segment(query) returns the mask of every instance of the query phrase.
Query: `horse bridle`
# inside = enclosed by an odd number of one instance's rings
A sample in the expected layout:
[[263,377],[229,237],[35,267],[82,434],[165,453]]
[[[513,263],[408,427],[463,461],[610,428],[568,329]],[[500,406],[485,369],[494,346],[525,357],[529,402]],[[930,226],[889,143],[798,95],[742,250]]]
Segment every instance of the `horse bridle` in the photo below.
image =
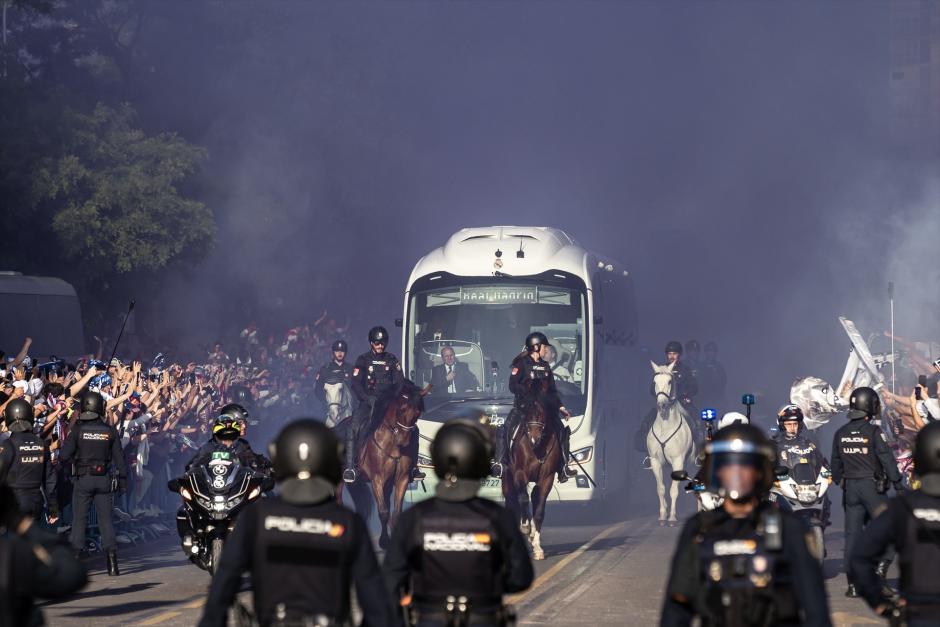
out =
[[669,393],[667,394],[661,391],[656,392],[656,399],[658,403],[659,396],[665,396],[671,407],[677,401],[677,397],[675,387],[675,374],[672,372],[661,372],[656,375],[669,375]]
[[535,421],[526,421],[526,435],[529,435],[529,428],[533,425],[538,425],[542,427],[541,431],[538,438],[534,440],[532,444],[533,448],[538,446],[538,445],[542,440],[544,438],[547,426],[545,422]]

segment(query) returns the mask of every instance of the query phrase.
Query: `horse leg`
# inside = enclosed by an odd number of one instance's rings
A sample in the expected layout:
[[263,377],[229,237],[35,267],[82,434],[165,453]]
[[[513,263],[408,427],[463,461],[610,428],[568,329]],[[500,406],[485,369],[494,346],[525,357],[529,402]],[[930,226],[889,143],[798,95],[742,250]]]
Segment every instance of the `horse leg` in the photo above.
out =
[[667,506],[665,496],[665,490],[664,481],[662,475],[663,463],[658,456],[651,456],[650,460],[651,470],[655,478],[658,497],[660,502],[659,518],[660,526],[664,525],[667,518]]
[[394,477],[394,492],[393,501],[390,506],[391,514],[389,525],[392,530],[396,527],[398,519],[402,512],[405,494],[411,479],[411,462],[406,463],[400,463],[396,469],[396,473]]
[[545,557],[543,549],[540,542],[540,533],[545,514],[547,498],[553,482],[553,473],[547,476],[542,478],[537,482],[532,491],[531,498],[533,510],[533,518],[532,516],[533,527],[531,539],[531,543],[533,548],[533,558],[536,560],[541,560]]
[[377,473],[373,476],[372,485],[372,489],[376,504],[381,528],[381,533],[379,541],[380,548],[385,549],[389,541],[388,529],[389,515],[389,509],[387,499],[387,495],[389,492],[391,477],[382,478],[375,475],[381,474]]
[[521,530],[523,534],[531,539],[532,528],[530,500],[528,489],[528,482],[524,480],[518,482],[519,486],[517,493],[518,494],[521,517]]
[[[668,522],[669,526],[674,527],[677,523],[677,502],[679,491],[679,481],[672,480],[670,488],[671,510]],[[683,464],[684,456],[679,456],[670,460],[670,464],[673,470],[683,470]]]

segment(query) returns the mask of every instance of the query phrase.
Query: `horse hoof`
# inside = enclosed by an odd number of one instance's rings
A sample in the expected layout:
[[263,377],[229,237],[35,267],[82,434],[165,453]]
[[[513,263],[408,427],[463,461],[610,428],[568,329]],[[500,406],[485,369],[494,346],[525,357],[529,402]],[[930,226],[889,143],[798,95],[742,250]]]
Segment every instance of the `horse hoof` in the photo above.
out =
[[669,521],[668,522],[668,527],[676,527],[677,525],[677,521],[673,521],[671,520]]
[[660,520],[659,522],[659,526],[662,527],[663,527],[666,525],[666,521],[664,520]]
[[544,560],[544,552],[542,551],[538,551],[540,552],[536,552],[533,554],[533,558],[535,561],[539,561]]

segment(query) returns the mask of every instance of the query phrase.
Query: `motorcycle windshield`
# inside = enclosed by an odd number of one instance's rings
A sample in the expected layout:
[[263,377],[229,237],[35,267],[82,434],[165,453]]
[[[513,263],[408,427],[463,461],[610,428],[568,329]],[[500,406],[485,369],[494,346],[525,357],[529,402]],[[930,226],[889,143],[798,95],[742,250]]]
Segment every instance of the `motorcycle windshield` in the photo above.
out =
[[793,478],[794,482],[800,485],[814,485],[817,479],[818,471],[813,463],[798,463],[790,470],[790,476]]

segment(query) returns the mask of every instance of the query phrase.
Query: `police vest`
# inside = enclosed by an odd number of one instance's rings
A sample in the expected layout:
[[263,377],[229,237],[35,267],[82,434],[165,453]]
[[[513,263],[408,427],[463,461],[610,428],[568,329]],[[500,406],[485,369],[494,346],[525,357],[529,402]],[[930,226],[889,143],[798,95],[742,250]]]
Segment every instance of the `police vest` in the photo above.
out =
[[40,488],[43,482],[44,474],[44,459],[45,449],[44,444],[34,433],[26,431],[12,433],[9,440],[14,455],[7,481],[11,488],[21,490],[34,490]]
[[901,568],[900,589],[903,596],[910,597],[909,601],[914,602],[940,604],[940,544],[940,498],[930,496],[915,492],[911,495],[903,495],[899,497],[907,514],[903,532],[905,536],[904,549],[900,556]]
[[256,611],[262,624],[266,624],[278,614],[299,618],[323,615],[340,623],[349,617],[349,585],[352,557],[355,553],[356,543],[369,540],[354,537],[354,513],[334,503],[311,507],[295,506],[274,498],[258,502],[256,506],[258,529],[254,550]]
[[797,608],[791,586],[792,577],[780,551],[772,551],[767,548],[765,540],[754,528],[744,535],[732,538],[716,537],[707,533],[699,537],[700,575],[705,584],[703,604],[707,611],[706,624],[735,625],[767,625],[782,622],[798,621]]
[[873,425],[862,420],[857,420],[842,427],[836,434],[837,444],[844,466],[844,477],[848,479],[859,479],[872,477],[881,469],[880,464],[876,459],[874,451],[875,444],[872,438],[879,437]]
[[397,367],[398,362],[394,355],[384,353],[380,355],[374,355],[367,361],[366,374],[367,387],[371,390],[377,392],[383,392],[388,388],[392,386],[394,379],[394,371]]
[[78,423],[75,428],[79,431],[77,438],[77,452],[75,458],[75,467],[77,475],[89,474],[99,476],[107,474],[108,466],[111,460],[112,442],[116,434],[113,429],[100,420],[92,420]]
[[503,557],[498,533],[493,521],[483,513],[467,508],[457,517],[432,510],[420,518],[415,526],[416,540],[421,550],[419,565],[412,574],[414,600],[417,605],[443,611],[445,599],[449,596],[467,596],[471,609],[484,610],[499,608],[502,602],[502,587],[501,568]]

